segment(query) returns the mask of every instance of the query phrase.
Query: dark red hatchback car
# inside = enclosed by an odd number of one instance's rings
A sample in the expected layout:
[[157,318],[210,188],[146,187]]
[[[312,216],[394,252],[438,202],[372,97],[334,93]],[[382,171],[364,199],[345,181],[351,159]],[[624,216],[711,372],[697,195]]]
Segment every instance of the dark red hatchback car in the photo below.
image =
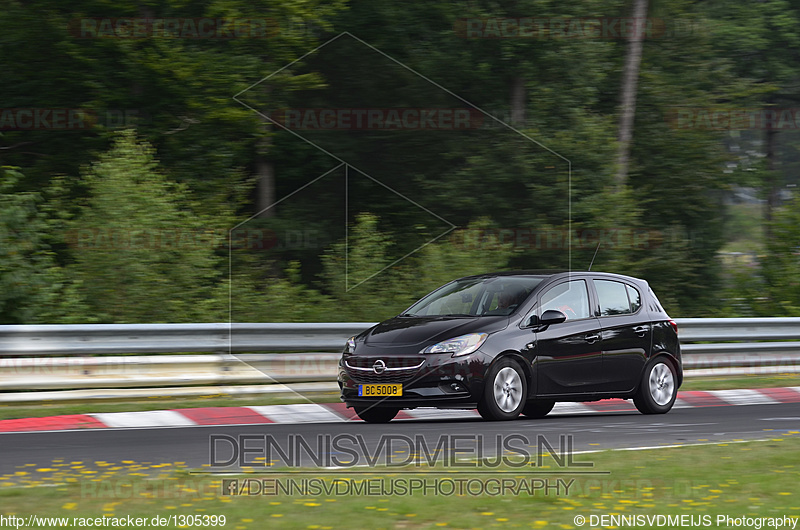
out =
[[665,413],[671,409],[684,376],[676,325],[666,313],[645,280],[621,275],[595,272],[566,272],[546,274],[531,272],[502,272],[462,278],[451,282],[428,294],[401,314],[370,328],[347,342],[340,361],[338,378],[342,400],[367,422],[388,422],[402,409],[419,407],[476,408],[485,419],[510,420],[519,416],[544,417],[558,401],[590,401],[611,398],[631,399],[643,414]]

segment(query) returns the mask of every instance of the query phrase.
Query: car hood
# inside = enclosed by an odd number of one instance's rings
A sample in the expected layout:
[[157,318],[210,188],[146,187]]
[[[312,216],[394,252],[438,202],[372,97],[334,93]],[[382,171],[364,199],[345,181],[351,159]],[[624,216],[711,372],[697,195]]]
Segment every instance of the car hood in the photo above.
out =
[[403,346],[420,345],[445,340],[469,333],[489,333],[503,329],[508,325],[508,316],[492,316],[490,317],[396,317],[381,323],[366,331],[362,336],[365,344],[369,346]]

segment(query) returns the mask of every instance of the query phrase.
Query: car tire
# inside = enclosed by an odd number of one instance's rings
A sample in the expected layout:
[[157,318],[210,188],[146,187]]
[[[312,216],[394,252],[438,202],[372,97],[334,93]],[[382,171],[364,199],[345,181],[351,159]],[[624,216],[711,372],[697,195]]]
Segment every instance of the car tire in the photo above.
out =
[[485,420],[512,420],[518,417],[525,405],[527,396],[527,383],[525,375],[519,364],[509,358],[502,358],[491,365],[486,374],[484,391],[481,399],[478,404],[478,411]]
[[548,400],[533,400],[526,403],[522,410],[523,415],[529,418],[544,418],[554,407],[556,401]]
[[643,414],[662,414],[668,412],[672,407],[677,396],[677,380],[675,370],[670,362],[662,357],[658,357],[647,364],[642,377],[639,388],[633,399],[636,408]]
[[388,423],[398,414],[399,410],[398,408],[370,406],[365,408],[355,407],[356,414],[364,421],[370,423]]

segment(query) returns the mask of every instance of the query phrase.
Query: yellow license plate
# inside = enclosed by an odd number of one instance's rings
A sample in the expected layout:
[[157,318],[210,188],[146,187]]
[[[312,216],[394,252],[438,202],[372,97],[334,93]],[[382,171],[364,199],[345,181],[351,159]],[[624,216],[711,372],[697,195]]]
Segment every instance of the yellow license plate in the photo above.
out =
[[379,397],[402,396],[402,384],[363,384],[358,386],[358,395],[364,397]]

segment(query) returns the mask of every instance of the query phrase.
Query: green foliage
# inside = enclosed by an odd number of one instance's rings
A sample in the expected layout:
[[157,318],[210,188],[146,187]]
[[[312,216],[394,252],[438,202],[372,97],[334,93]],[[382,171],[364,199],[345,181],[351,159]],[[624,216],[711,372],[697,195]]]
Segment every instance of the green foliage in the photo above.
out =
[[194,209],[192,198],[186,187],[169,181],[158,168],[153,148],[129,131],[120,132],[111,149],[83,171],[83,178],[91,196],[69,228],[75,233],[73,253],[75,261],[67,270],[81,282],[80,291],[95,315],[103,322],[188,322],[205,320],[208,301],[219,278],[216,268],[218,260],[214,248],[219,245],[219,227]]
[[770,315],[800,316],[800,199],[795,199],[776,212],[772,225],[773,236],[768,242],[766,255],[762,261],[762,271],[765,284],[765,293],[768,297]]
[[2,167],[0,175],[0,324],[53,323],[72,323],[93,321],[93,317],[77,290],[79,283],[69,277],[69,273],[57,264],[49,241],[53,223],[47,214],[42,195],[38,193],[18,191],[17,188],[23,176],[15,167]]
[[[358,288],[380,273],[391,264],[389,254],[391,243],[390,239],[378,229],[378,218],[374,215],[365,213],[357,216],[355,224],[346,242],[338,242],[323,256],[325,285],[337,298],[346,300],[351,296],[350,291]],[[380,282],[373,282],[363,287],[360,292],[374,291]]]
[[727,264],[727,306],[724,310],[731,316],[800,316],[800,200],[794,199],[775,212],[775,216],[770,225],[773,237],[766,242],[765,247],[756,259],[749,255],[744,255],[743,259]]
[[224,292],[219,293],[226,297],[230,296],[230,311],[219,317],[215,321],[249,322],[314,322],[337,321],[340,314],[333,310],[336,306],[334,300],[314,289],[304,285],[299,281],[300,263],[292,262],[285,272],[286,278],[274,277],[258,278],[246,273],[235,273],[231,280],[226,280],[222,285]]
[[296,321],[349,321],[368,322],[381,320],[396,315],[424,294],[457,277],[505,269],[514,251],[510,243],[500,241],[486,220],[477,221],[468,227],[431,242],[408,256],[390,262],[388,256],[391,240],[378,229],[380,219],[372,213],[359,214],[347,241],[338,241],[325,252],[324,269],[316,290],[300,283],[300,264],[293,261],[285,271],[286,279],[266,277],[260,280],[246,274],[235,274],[231,287],[231,315],[234,322],[261,321],[291,322]]
[[[732,157],[725,152],[723,131],[674,127],[674,110],[796,105],[799,6],[796,1],[768,0],[756,4],[667,0],[650,5],[650,16],[677,31],[644,41],[628,188],[613,191],[620,78],[625,40],[584,38],[468,39],[458,32],[464,18],[524,17],[576,19],[630,16],[630,1],[588,0],[579,4],[542,0],[501,3],[485,0],[404,3],[393,0],[242,0],[135,2],[8,1],[0,13],[0,69],[4,108],[73,108],[98,113],[88,130],[3,130],[0,136],[0,164],[5,165],[0,193],[0,319],[4,322],[91,322],[223,321],[377,320],[403,309],[419,296],[455,277],[497,269],[586,268],[602,240],[593,268],[647,278],[674,316],[712,316],[723,281],[733,287],[726,313],[796,314],[799,301],[795,204],[776,214],[772,241],[761,246],[768,255],[756,270],[721,268],[717,252],[732,242],[759,240],[758,228],[741,217],[727,217],[721,198],[732,184],[772,187],[793,176],[790,165],[768,171],[750,160],[748,173],[722,171]],[[321,45],[326,45],[252,89],[243,99],[262,111],[290,108],[461,108],[472,104],[509,123],[512,86],[522,86],[525,119],[510,130],[479,112],[487,126],[466,131],[342,131],[314,138],[353,167],[346,185],[332,175],[248,225],[271,229],[301,226],[324,235],[325,248],[282,249],[268,256],[248,251],[234,253],[229,274],[223,234],[255,212],[255,167],[264,158],[275,166],[276,199],[287,197],[333,167],[331,158],[234,101],[232,96]],[[75,21],[84,17],[269,18],[279,30],[267,39],[75,38]],[[507,232],[563,234],[558,249],[498,237]],[[345,30],[403,63],[408,70],[348,37],[327,42]],[[121,133],[106,111],[136,114]],[[781,133],[779,151],[797,154],[797,140]],[[439,238],[448,225],[421,212],[417,205],[459,227]],[[345,241],[339,220],[346,210],[350,229]]]
[[513,242],[504,239],[488,218],[480,218],[463,229],[456,230],[441,241],[428,245],[421,249],[418,255],[411,257],[415,274],[407,278],[407,290],[415,301],[424,294],[455,278],[495,271],[507,270],[512,259],[517,252]]
[[23,176],[17,169],[10,167],[2,167],[0,177],[0,322],[7,324],[29,323],[36,320],[40,304],[49,298],[52,277],[58,274],[49,248],[45,241],[47,224],[39,209],[41,198],[40,194],[31,192],[20,192],[15,189]]

